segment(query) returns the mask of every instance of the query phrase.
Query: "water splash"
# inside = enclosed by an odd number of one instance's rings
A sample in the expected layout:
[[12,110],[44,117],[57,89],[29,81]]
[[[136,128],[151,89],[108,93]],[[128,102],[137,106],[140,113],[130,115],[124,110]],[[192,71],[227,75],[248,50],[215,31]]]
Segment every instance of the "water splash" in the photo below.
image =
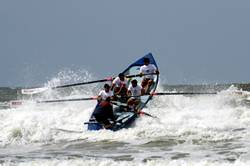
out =
[[[0,128],[2,133],[0,136],[0,147],[10,149],[13,147],[26,146],[30,148],[42,148],[50,145],[54,147],[62,147],[67,149],[67,144],[71,145],[80,140],[79,146],[84,143],[84,147],[78,151],[86,150],[86,144],[104,145],[102,144],[117,142],[124,143],[124,148],[128,148],[130,152],[128,152],[134,160],[140,160],[139,165],[144,160],[150,159],[153,161],[148,164],[159,164],[162,157],[165,164],[175,162],[171,159],[178,159],[177,163],[181,162],[180,158],[187,158],[193,160],[186,162],[189,164],[205,156],[213,161],[218,160],[222,157],[227,161],[240,159],[236,156],[248,156],[250,132],[250,118],[249,105],[244,103],[250,93],[232,87],[215,95],[179,96],[155,96],[149,103],[144,111],[157,116],[160,119],[155,119],[145,116],[141,116],[131,128],[114,132],[106,130],[96,131],[88,131],[83,124],[88,120],[94,108],[96,101],[86,101],[45,104],[38,104],[33,102],[33,100],[41,99],[70,98],[85,97],[97,94],[97,90],[103,85],[83,86],[66,90],[49,91],[34,97],[27,101],[27,103],[20,107],[6,110],[0,112]],[[58,74],[58,76],[50,80],[46,85],[51,86],[66,84],[74,82],[94,80],[95,79],[91,74],[83,72],[64,71]],[[107,159],[103,162],[98,160],[92,163],[100,164],[109,163]],[[58,162],[65,163],[71,162],[66,160],[60,158]],[[46,160],[46,163],[50,164],[57,161]],[[132,153],[138,149],[142,149],[140,153]],[[119,162],[113,160],[109,161],[115,165]],[[163,87],[159,86],[158,91],[164,91]],[[160,159],[153,159],[153,156],[158,156]],[[116,154],[110,153],[114,159]],[[104,155],[104,150],[98,148]],[[132,164],[127,161],[122,164]],[[90,148],[90,152],[97,152]],[[79,160],[73,160],[76,164]],[[209,164],[213,165],[213,162],[208,162]],[[33,162],[27,162],[28,165]],[[13,153],[17,153],[16,149]],[[166,159],[168,156],[170,160]]]

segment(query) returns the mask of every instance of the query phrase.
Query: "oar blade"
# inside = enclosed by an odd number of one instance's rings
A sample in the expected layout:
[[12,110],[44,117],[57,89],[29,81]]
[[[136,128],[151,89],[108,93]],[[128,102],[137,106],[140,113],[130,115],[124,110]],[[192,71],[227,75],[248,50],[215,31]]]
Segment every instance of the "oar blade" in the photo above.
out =
[[21,89],[21,94],[27,95],[31,95],[44,92],[50,88],[47,87],[42,87],[38,88],[34,88],[26,89]]

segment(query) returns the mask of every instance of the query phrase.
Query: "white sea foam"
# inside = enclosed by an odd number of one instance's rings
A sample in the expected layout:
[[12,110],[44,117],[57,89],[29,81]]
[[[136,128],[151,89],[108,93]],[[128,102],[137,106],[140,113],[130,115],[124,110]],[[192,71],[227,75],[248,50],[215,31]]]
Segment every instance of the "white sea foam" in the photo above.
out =
[[223,162],[217,161],[215,162],[207,160],[199,161],[179,160],[161,160],[163,159],[155,160],[149,160],[144,162],[130,161],[121,161],[105,160],[101,160],[89,159],[91,160],[85,159],[80,159],[60,160],[53,159],[51,160],[37,160],[19,163],[20,164],[6,163],[2,165],[6,166],[10,165],[27,166],[41,166],[39,165],[48,166],[59,166],[77,165],[82,166],[80,165],[89,166],[174,166],[224,166],[245,166],[250,164],[250,162],[248,161],[244,161],[240,160],[233,163],[227,162]]
[[[236,162],[232,163],[228,163],[223,160],[220,162],[214,162],[222,157],[218,154],[214,154],[214,150],[209,147],[209,143],[225,143],[236,140],[242,144],[239,148],[232,149],[232,152],[242,154],[240,157],[248,156],[250,132],[250,115],[249,106],[241,103],[247,97],[249,92],[239,91],[233,87],[216,95],[180,96],[155,96],[154,98],[143,111],[149,113],[158,117],[159,119],[148,117],[145,115],[141,116],[131,128],[114,132],[106,130],[94,131],[88,131],[83,123],[88,121],[97,101],[86,101],[43,104],[37,104],[32,101],[37,99],[66,98],[71,98],[84,97],[96,95],[95,84],[90,87],[86,88],[72,88],[70,93],[57,91],[48,91],[37,97],[29,100],[23,105],[17,108],[9,109],[0,111],[0,147],[8,150],[12,149],[14,154],[21,150],[14,147],[28,146],[35,148],[45,145],[78,140],[84,140],[85,142],[112,141],[123,142],[127,143],[131,146],[143,145],[151,142],[158,141],[174,140],[173,151],[185,153],[189,154],[188,160],[171,160],[172,153],[168,153],[157,146],[155,151],[145,150],[138,154],[132,154],[135,160],[139,160],[138,164],[130,161],[100,160],[84,160],[80,159],[72,160],[65,159],[51,160],[34,160],[21,163],[19,165],[61,165],[163,165],[243,165],[250,162],[246,158],[246,162],[236,158]],[[61,74],[63,76],[52,79],[53,85],[60,85],[64,82],[69,82],[71,74],[75,78],[80,75],[75,75],[70,72],[70,74]],[[153,154],[165,158],[162,160],[154,160],[146,162],[141,161],[147,157],[149,157]],[[77,79],[77,82],[81,81],[94,80],[88,73],[82,77]],[[195,162],[196,160],[205,156],[210,156],[208,160]],[[157,91],[164,90],[160,86]],[[236,91],[241,93],[234,93]]]

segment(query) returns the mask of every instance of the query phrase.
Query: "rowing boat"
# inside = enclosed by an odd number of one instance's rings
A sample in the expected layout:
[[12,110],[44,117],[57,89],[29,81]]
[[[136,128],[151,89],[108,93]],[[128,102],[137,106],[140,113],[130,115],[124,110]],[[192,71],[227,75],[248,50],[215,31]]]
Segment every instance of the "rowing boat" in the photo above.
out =
[[[131,126],[135,120],[139,117],[137,113],[134,112],[124,111],[123,107],[124,103],[120,103],[118,102],[113,106],[114,108],[114,114],[116,118],[116,124],[110,129],[114,131],[115,131],[119,130],[123,128],[127,128]],[[144,65],[143,59],[145,58],[149,58],[150,59],[150,63],[155,65],[158,71],[158,67],[154,58],[152,54],[150,53],[149,53],[136,61],[127,67],[122,73],[125,75],[129,75],[138,74],[140,69],[140,66]],[[92,114],[89,120],[89,121],[83,124],[87,124],[88,130],[98,130],[103,129],[103,125],[97,122]],[[144,95],[146,96],[141,96],[141,101],[137,108],[139,109],[137,110],[142,110],[150,100],[151,100],[153,96],[151,95]],[[155,91],[157,87],[159,78],[159,74],[154,77],[154,83],[150,88],[149,93],[153,94]],[[142,79],[141,77],[137,79],[138,83],[141,83]],[[132,80],[129,80],[129,85],[131,81]]]

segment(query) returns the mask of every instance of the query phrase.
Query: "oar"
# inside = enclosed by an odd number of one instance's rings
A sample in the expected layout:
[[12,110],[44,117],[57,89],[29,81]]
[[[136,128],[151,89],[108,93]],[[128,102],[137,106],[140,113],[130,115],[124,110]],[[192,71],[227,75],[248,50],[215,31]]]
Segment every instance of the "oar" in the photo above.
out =
[[[183,92],[177,93],[161,92],[157,92],[159,93],[145,94],[148,95],[154,95],[152,96],[161,95],[193,95],[210,94],[218,94],[214,92]],[[77,101],[91,100],[95,100],[99,97],[98,96],[95,96],[91,97],[83,98],[67,99],[50,100],[36,101],[38,103],[49,103],[60,102]],[[112,101],[113,104],[118,105],[127,106],[127,104],[126,103],[122,103],[118,104],[116,101]],[[145,113],[145,115],[151,116],[147,113],[143,112],[141,113]],[[141,97],[139,96],[129,96],[132,97]],[[146,95],[142,95],[140,96],[144,96]]]
[[48,87],[42,87],[38,88],[33,88],[25,89],[21,89],[21,94],[33,95],[34,94],[41,93],[49,89]]
[[98,80],[85,82],[79,83],[70,84],[66,85],[57,86],[50,88],[52,89],[63,88],[76,86],[90,84],[103,82],[110,81],[111,81],[115,78],[111,77],[107,77],[109,78]]
[[147,96],[151,95],[149,96],[157,96],[172,95],[210,95],[217,94],[217,92],[157,92],[153,93],[147,94],[135,96],[131,96],[119,97],[121,98],[125,98],[136,97]]
[[50,103],[61,102],[76,101],[92,100],[97,100],[98,97],[96,96],[92,96],[94,97],[82,98],[68,99],[64,99],[52,100],[48,100],[36,101],[36,103]]
[[89,84],[98,83],[109,81],[111,81],[114,79],[111,77],[107,77],[109,78],[99,80],[91,81],[84,82],[71,84],[66,85],[62,85],[53,87],[43,87],[33,88],[25,89],[21,89],[21,93],[24,94],[30,95],[40,93],[45,91],[49,89],[54,89],[63,88],[76,86]]
[[[91,100],[96,100],[97,98],[97,96],[92,96],[94,97],[84,98],[68,99],[52,100],[37,101],[37,103],[49,103],[60,102],[75,101]],[[148,113],[141,111],[139,111],[138,114],[143,115],[149,116],[150,117],[159,119],[159,118]],[[115,105],[119,105],[118,103],[112,101],[113,104]],[[120,105],[124,104],[122,105],[124,106],[126,105],[127,107],[127,104],[123,103],[121,104]]]
[[[89,84],[98,83],[102,82],[111,81],[115,79],[114,77],[107,77],[107,78],[99,80],[85,82],[79,83],[70,84],[66,85],[57,86],[50,88],[52,89],[63,88],[76,86]],[[151,73],[149,74],[140,74],[130,75],[124,76],[127,78],[139,77],[147,75],[154,75],[157,73]]]
[[156,96],[167,95],[208,95],[217,94],[217,92],[157,92],[150,94],[145,94],[148,95]]
[[[60,102],[75,101],[91,100],[96,100],[97,98],[97,96],[92,96],[94,97],[85,98],[69,99],[52,100],[37,101],[37,103],[51,103]],[[141,115],[145,115],[150,117],[159,119],[159,118],[148,113],[142,111],[138,111],[140,112],[136,112]],[[112,101],[113,104],[115,105],[119,105],[118,103]],[[123,103],[123,106],[126,105],[127,107],[127,104]],[[122,105],[121,103],[120,106],[121,105]]]
[[95,100],[97,100],[98,97],[97,96],[93,96],[93,97],[82,98],[68,99],[64,99],[48,100],[32,101],[27,101],[17,100],[13,100],[8,103],[9,106],[13,107],[17,107],[23,105],[25,103],[51,103],[62,102],[77,101]]
[[[145,115],[153,118],[160,119],[158,117],[150,114],[146,112],[140,110],[140,111],[137,112],[137,114],[141,115]],[[125,103],[119,103],[115,101],[112,101],[112,104],[119,106],[123,106],[127,108],[128,108],[128,105]]]
[[[45,91],[49,89],[56,89],[61,88],[72,87],[76,86],[89,84],[98,83],[109,81],[111,81],[115,78],[113,77],[107,77],[107,78],[99,80],[91,81],[84,82],[71,84],[63,85],[52,87],[43,87],[33,88],[25,89],[21,89],[21,93],[24,94],[30,95],[40,93]],[[140,74],[130,75],[124,76],[127,78],[139,77],[147,75],[156,75],[156,73],[151,73],[149,74]]]
[[145,112],[141,111],[139,111],[138,114],[143,115],[145,115],[156,119],[160,119],[158,117]]
[[126,78],[139,77],[150,75],[159,75],[156,73],[149,73],[147,74],[141,74],[129,75],[125,76]]

